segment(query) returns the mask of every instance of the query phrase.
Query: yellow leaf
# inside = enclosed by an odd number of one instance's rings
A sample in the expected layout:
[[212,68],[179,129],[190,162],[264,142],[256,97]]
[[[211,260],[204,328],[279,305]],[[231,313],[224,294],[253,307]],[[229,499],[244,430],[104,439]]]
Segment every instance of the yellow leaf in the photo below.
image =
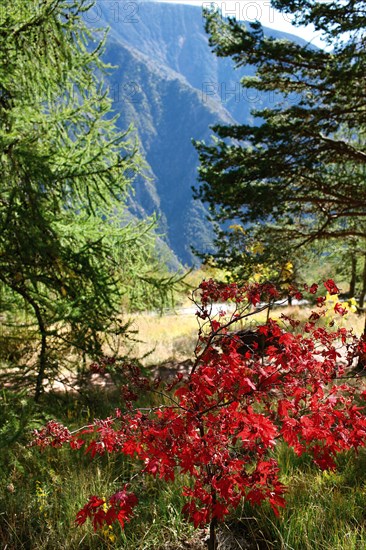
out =
[[330,295],[329,292],[327,292],[326,297],[326,301],[328,301],[336,303],[340,300],[338,300],[338,296],[337,294],[335,295]]
[[229,228],[235,231],[239,231],[243,233],[244,235],[245,233],[245,231],[241,225],[237,224],[232,224],[234,225],[230,225]]
[[262,254],[264,252],[264,248],[263,244],[259,242],[260,243],[256,243],[253,247],[252,250],[254,254]]

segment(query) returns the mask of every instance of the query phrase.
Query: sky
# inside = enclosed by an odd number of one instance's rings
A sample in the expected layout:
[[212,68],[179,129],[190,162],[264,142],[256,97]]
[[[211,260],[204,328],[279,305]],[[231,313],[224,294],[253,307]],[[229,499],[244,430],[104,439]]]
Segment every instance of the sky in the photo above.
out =
[[217,0],[213,1],[205,0],[156,0],[163,3],[172,3],[194,5],[199,7],[203,7],[213,5],[222,10],[224,16],[235,16],[237,19],[251,21],[258,20],[265,26],[297,35],[319,47],[324,47],[324,43],[321,41],[319,33],[315,33],[312,26],[306,27],[302,26],[298,27],[291,25],[291,17],[287,14],[281,13],[271,7],[270,0],[227,0],[223,1]]

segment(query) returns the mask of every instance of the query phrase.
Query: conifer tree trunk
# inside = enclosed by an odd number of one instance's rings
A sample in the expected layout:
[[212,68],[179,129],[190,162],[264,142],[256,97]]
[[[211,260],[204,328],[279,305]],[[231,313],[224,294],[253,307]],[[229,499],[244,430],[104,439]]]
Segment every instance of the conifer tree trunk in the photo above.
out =
[[364,267],[362,281],[362,286],[361,293],[359,301],[359,308],[362,309],[363,309],[365,300],[366,290],[366,255],[365,253]]
[[36,387],[34,397],[35,401],[38,402],[41,395],[47,366],[47,329],[41,307],[29,293],[23,285],[9,285],[15,292],[22,296],[26,303],[29,304],[32,308],[36,317],[40,335],[41,335],[41,349],[39,355],[39,363],[36,381]]
[[39,329],[41,336],[41,348],[39,356],[39,365],[36,383],[35,397],[34,398],[36,402],[38,402],[42,392],[43,385],[43,381],[45,376],[47,361],[47,335],[46,328],[44,324],[42,316],[40,312],[36,313]]
[[354,252],[352,252],[351,263],[351,273],[350,286],[349,293],[351,298],[355,296],[356,279],[357,259],[357,258]]

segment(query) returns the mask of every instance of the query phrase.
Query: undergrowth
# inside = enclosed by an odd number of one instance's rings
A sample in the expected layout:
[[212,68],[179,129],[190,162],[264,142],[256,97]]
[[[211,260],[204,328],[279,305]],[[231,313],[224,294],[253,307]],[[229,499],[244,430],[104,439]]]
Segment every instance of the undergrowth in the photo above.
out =
[[[26,396],[3,393],[1,398],[0,463],[0,546],[8,550],[45,549],[72,549],[175,550],[187,548],[204,548],[203,542],[194,537],[192,528],[180,514],[183,506],[182,485],[188,481],[179,477],[173,484],[146,477],[137,490],[140,503],[137,514],[123,532],[115,526],[95,534],[90,526],[76,527],[74,522],[76,513],[91,494],[109,494],[132,478],[138,467],[124,457],[97,456],[91,462],[89,456],[74,453],[67,448],[39,450],[28,446],[30,430],[50,418],[57,418],[70,426],[88,422],[93,417],[105,418],[119,403],[118,392],[107,393],[99,389],[83,397],[72,395],[45,395],[41,413]],[[220,549],[230,550],[236,548],[292,550],[358,550],[366,547],[366,454],[363,450],[358,456],[348,453],[339,456],[337,472],[319,472],[306,457],[297,458],[284,444],[275,449],[281,465],[283,480],[289,488],[286,499],[288,504],[277,520],[268,507],[251,508],[246,502],[222,529]]]
[[[164,550],[204,549],[204,532],[194,536],[193,527],[180,515],[184,502],[180,489],[188,481],[180,477],[170,484],[147,477],[135,489],[140,502],[138,513],[122,532],[117,526],[94,534],[90,525],[75,527],[75,514],[85,503],[91,494],[109,495],[133,477],[139,466],[122,456],[97,456],[91,461],[89,456],[72,452],[69,448],[39,450],[29,446],[31,431],[51,419],[56,419],[72,428],[88,423],[94,418],[105,418],[120,404],[119,392],[96,387],[81,394],[44,394],[41,404],[36,405],[26,391],[14,392],[4,389],[0,395],[0,548],[11,550],[81,549]],[[247,549],[284,550],[366,550],[366,451],[361,451],[357,457],[352,453],[345,453],[338,458],[338,469],[334,472],[320,472],[306,456],[299,458],[282,443],[275,450],[282,472],[282,480],[289,489],[286,497],[287,505],[278,519],[266,505],[254,509],[245,502],[223,526],[219,537],[221,550]],[[178,316],[147,318],[140,317],[139,323],[146,337],[146,350],[160,340],[155,359],[162,361],[173,358],[187,357],[187,350],[191,350],[194,334],[192,320],[182,321]],[[364,321],[352,316],[347,322],[356,326],[357,333]],[[145,395],[140,402],[141,407],[154,404]],[[271,317],[280,317],[282,310],[275,310]],[[259,317],[255,322],[265,322]]]

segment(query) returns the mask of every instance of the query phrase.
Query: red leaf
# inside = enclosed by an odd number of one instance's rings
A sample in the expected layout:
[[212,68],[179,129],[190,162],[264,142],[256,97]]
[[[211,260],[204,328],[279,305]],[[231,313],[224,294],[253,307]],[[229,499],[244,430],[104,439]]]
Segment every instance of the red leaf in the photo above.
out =
[[328,279],[328,280],[324,282],[324,286],[329,293],[330,295],[334,295],[339,294],[340,291],[332,279]]
[[348,314],[348,310],[341,306],[341,304],[337,302],[334,307],[334,311],[342,316],[344,316],[347,312]]

